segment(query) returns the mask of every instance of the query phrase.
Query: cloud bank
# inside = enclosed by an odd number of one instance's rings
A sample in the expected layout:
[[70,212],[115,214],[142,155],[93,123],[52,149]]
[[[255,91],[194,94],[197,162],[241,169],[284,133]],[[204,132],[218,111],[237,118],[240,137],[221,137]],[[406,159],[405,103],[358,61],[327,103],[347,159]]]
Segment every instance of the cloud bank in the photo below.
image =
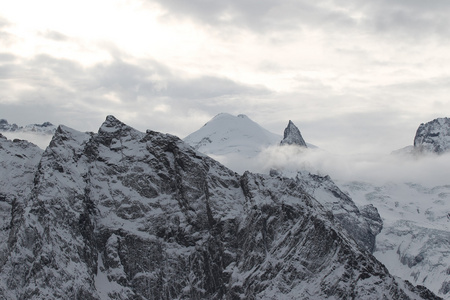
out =
[[352,181],[358,181],[369,182],[375,185],[382,185],[392,183],[403,183],[408,182],[419,183],[430,187],[449,184],[450,170],[447,166],[450,164],[450,154],[439,155],[424,155],[420,156],[406,155],[367,154],[351,155],[338,155],[319,149],[307,149],[294,146],[272,146],[261,150],[260,154],[253,158],[244,158],[238,154],[223,156],[212,156],[240,174],[247,170],[267,174],[272,169],[276,170],[286,176],[294,176],[299,171],[307,172],[324,176],[328,175],[334,180],[347,182]]

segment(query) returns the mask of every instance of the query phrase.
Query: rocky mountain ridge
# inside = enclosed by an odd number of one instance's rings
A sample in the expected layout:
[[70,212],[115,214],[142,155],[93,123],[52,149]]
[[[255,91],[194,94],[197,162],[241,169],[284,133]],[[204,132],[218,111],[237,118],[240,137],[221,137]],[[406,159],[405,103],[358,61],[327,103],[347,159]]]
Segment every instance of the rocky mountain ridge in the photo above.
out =
[[[13,148],[4,152],[1,158],[6,170],[21,171],[14,162],[26,155],[33,157],[24,177],[23,190],[13,190],[19,186],[2,178],[2,234],[9,237],[2,245],[5,252],[0,268],[0,296],[7,299],[181,299],[320,299],[439,299],[424,287],[411,285],[392,276],[364,247],[366,241],[350,234],[344,229],[346,217],[339,219],[325,204],[343,208],[341,214],[354,210],[350,199],[345,199],[327,178],[318,178],[315,185],[305,178],[289,179],[276,174],[264,175],[247,172],[240,176],[212,159],[196,151],[176,137],[151,131],[141,133],[109,115],[97,133],[82,133],[64,126],[59,126],[50,144],[42,155],[30,144],[0,139],[1,150]],[[369,207],[360,213],[360,220],[366,220],[369,227],[353,225],[375,233],[379,228],[375,211]],[[19,153],[21,148],[29,149],[27,154]],[[321,203],[319,199],[329,199]]]

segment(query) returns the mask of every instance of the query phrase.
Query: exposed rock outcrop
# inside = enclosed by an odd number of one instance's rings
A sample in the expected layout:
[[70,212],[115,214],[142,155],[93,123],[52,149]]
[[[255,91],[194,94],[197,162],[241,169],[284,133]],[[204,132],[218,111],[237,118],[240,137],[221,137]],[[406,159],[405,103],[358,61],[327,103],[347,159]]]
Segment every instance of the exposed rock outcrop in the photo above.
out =
[[424,124],[422,123],[417,130],[414,140],[414,147],[415,151],[442,154],[442,153],[450,151],[450,118],[438,118]]
[[296,145],[307,148],[307,145],[302,136],[299,130],[290,119],[289,122],[287,126],[284,131],[284,135],[283,139],[280,144],[283,145]]

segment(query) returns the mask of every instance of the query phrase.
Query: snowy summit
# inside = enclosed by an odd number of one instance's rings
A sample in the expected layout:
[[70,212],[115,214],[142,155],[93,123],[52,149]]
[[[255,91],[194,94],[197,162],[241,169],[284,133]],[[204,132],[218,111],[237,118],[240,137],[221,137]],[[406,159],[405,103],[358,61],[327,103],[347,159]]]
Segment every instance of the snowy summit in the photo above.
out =
[[222,113],[217,115],[198,130],[184,138],[184,141],[193,147],[197,150],[206,154],[224,155],[232,153],[237,153],[249,157],[253,157],[264,147],[271,145],[277,144],[280,139],[280,135],[275,134],[265,129],[242,113],[236,116],[226,113]]

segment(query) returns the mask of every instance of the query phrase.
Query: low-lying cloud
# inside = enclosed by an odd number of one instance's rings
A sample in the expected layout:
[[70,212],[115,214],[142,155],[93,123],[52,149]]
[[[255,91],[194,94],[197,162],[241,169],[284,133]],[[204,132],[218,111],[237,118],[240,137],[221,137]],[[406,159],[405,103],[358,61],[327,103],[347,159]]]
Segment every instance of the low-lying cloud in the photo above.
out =
[[299,171],[303,171],[324,176],[329,175],[333,180],[348,181],[362,181],[380,185],[392,182],[397,183],[413,182],[422,184],[427,186],[448,185],[450,176],[450,154],[438,155],[419,155],[406,154],[402,155],[386,154],[365,154],[339,155],[318,149],[307,149],[294,146],[272,146],[262,150],[259,155],[253,158],[245,158],[237,154],[225,156],[212,156],[240,174],[246,170],[267,174],[272,168],[288,176],[294,176]]

